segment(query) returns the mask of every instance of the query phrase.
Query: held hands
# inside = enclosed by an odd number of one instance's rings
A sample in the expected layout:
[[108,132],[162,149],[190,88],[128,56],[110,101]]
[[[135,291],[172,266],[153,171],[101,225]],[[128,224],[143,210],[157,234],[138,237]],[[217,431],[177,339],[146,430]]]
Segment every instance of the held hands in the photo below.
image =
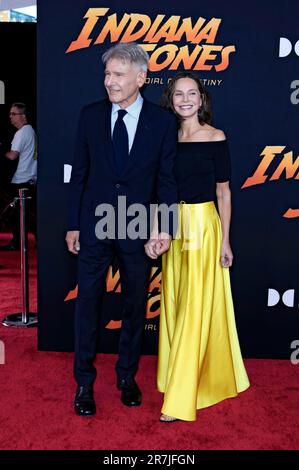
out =
[[80,249],[79,236],[80,232],[78,231],[68,231],[65,238],[68,248],[69,251],[77,256]]
[[232,265],[233,260],[233,256],[231,248],[229,242],[224,242],[222,243],[221,256],[221,263],[222,267],[227,268],[231,267]]
[[160,255],[169,250],[171,241],[171,236],[166,233],[162,232],[156,237],[152,236],[145,245],[145,251],[148,256],[152,259],[157,259]]

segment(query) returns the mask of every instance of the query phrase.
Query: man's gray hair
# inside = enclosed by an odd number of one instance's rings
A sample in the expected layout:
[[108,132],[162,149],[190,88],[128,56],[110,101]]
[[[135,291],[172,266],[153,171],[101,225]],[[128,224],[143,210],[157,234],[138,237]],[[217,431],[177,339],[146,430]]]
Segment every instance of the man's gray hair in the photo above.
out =
[[119,59],[125,62],[130,62],[131,64],[135,64],[139,65],[142,70],[146,72],[148,67],[149,56],[146,51],[144,51],[135,41],[130,43],[119,43],[113,46],[106,51],[102,56],[102,60],[105,66],[110,59]]

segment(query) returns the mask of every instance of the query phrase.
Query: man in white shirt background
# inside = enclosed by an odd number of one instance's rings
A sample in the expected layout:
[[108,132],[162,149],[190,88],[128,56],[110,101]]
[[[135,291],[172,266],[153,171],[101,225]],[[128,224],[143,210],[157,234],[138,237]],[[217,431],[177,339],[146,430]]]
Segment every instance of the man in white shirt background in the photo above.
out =
[[[18,159],[18,165],[11,181],[12,196],[18,197],[19,188],[28,188],[28,194],[31,198],[30,203],[30,222],[32,230],[36,236],[36,225],[35,220],[37,167],[36,150],[36,135],[34,130],[28,122],[26,105],[23,103],[13,103],[10,109],[9,115],[11,123],[17,130],[11,144],[11,150],[4,155],[10,160],[14,160]],[[17,205],[11,222],[13,237],[9,244],[0,247],[1,251],[8,251],[19,250],[20,244],[19,204]]]

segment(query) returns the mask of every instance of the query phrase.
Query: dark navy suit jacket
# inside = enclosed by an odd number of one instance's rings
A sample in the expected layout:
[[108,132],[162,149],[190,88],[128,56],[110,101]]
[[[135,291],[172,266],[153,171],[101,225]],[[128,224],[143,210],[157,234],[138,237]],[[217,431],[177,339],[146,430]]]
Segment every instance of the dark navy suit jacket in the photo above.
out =
[[95,226],[97,219],[95,215],[95,209],[98,204],[107,203],[117,208],[118,196],[126,196],[128,205],[135,203],[141,203],[147,207],[152,203],[172,205],[177,202],[177,188],[174,176],[173,170],[177,144],[177,125],[174,116],[164,109],[144,99],[133,144],[123,174],[117,174],[111,137],[111,104],[108,99],[88,105],[81,111],[76,139],[70,186],[70,202],[69,207],[68,230],[80,230],[80,240],[90,244],[96,243]]

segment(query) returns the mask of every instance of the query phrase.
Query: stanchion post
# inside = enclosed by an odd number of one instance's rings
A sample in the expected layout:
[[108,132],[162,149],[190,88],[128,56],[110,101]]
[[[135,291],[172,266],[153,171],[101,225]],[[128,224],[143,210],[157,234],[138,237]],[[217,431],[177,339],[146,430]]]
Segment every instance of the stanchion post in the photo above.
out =
[[8,315],[3,321],[3,326],[8,326],[23,327],[23,328],[35,326],[37,325],[37,313],[29,312],[29,285],[28,262],[28,233],[26,225],[26,202],[32,198],[26,195],[28,188],[21,188],[19,191],[20,211],[20,227],[21,261],[21,277],[22,299],[22,312]]

